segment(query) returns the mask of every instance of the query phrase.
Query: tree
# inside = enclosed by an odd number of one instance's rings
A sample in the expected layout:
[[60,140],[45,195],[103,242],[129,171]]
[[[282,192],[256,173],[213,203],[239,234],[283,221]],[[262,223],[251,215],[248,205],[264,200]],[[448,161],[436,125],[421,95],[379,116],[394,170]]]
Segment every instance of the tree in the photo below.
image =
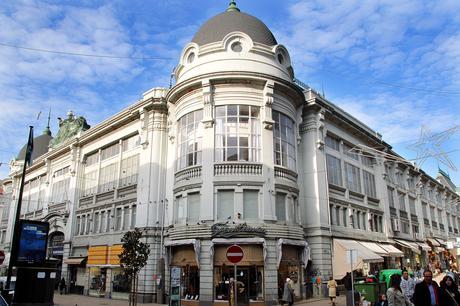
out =
[[119,256],[120,260],[120,265],[123,269],[124,272],[128,277],[130,285],[129,302],[130,306],[137,306],[137,296],[138,274],[141,269],[146,265],[148,257],[150,253],[149,245],[141,241],[142,233],[141,229],[135,228],[134,230],[126,232],[123,236],[121,240],[123,244],[122,247],[122,252]]

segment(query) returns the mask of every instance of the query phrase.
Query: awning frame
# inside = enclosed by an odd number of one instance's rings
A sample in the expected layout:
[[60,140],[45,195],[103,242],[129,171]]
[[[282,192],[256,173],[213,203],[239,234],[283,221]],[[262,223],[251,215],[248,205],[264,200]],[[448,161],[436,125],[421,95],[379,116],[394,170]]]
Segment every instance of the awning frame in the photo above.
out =
[[[201,240],[197,239],[183,239],[179,240],[175,240],[165,241],[164,244],[165,247],[170,247],[185,245],[192,245],[194,249],[195,254],[195,258],[197,265],[198,269],[200,269],[200,260],[201,244]],[[170,264],[171,256],[167,256],[169,257],[167,260],[169,266]]]
[[301,240],[297,240],[280,238],[277,242],[276,252],[277,254],[277,269],[279,269],[282,257],[282,244],[303,247],[303,249],[301,257],[301,261],[303,265],[307,266],[309,260],[311,260],[310,249],[309,244],[305,241]]
[[223,245],[221,244],[227,245],[240,244],[244,245],[253,244],[262,244],[263,248],[263,255],[264,263],[266,263],[267,254],[267,250],[266,241],[264,238],[253,237],[255,238],[214,238],[211,240],[210,251],[209,249],[210,255],[210,259],[211,263],[214,263],[214,245]]

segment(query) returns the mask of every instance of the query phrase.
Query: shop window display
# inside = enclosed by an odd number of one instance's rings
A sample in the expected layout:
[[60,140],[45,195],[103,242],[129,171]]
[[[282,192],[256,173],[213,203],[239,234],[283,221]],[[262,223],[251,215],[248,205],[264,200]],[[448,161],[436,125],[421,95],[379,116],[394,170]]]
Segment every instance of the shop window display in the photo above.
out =
[[[255,265],[253,266],[238,266],[237,269],[238,295],[238,302],[243,304],[252,301],[262,301],[264,296],[263,287],[263,279],[264,267]],[[214,272],[215,300],[224,301],[228,301],[230,296],[231,282],[234,277],[234,266],[221,265],[223,266],[215,266]]]
[[90,272],[90,295],[101,295],[105,294],[106,282],[106,269],[97,267],[91,267]]
[[182,268],[181,281],[181,299],[190,300],[199,300],[199,291],[200,287],[199,274],[199,270],[197,266],[190,266],[188,265]]
[[127,274],[123,273],[123,269],[114,269],[112,270],[113,276],[113,282],[112,280],[113,286],[113,291],[115,292],[128,293],[129,291],[129,278]]

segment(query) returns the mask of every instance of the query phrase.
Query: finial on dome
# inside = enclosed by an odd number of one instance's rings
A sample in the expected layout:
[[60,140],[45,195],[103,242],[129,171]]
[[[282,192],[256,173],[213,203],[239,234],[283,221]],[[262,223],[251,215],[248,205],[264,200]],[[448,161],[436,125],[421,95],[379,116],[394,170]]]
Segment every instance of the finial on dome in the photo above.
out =
[[51,136],[50,123],[50,121],[51,107],[49,111],[47,125],[43,132],[43,134],[45,134]]
[[237,6],[234,0],[232,0],[229,4],[228,8],[225,10],[228,12],[240,12],[240,10]]

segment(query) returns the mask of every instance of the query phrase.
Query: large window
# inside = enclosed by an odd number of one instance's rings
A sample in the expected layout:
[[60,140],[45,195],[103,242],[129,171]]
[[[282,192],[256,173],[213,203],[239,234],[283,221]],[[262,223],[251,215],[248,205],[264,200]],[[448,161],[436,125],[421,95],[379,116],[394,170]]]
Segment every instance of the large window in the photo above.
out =
[[390,187],[387,187],[387,194],[389,205],[389,206],[393,208],[395,207],[394,196],[394,189]]
[[243,218],[246,219],[257,219],[258,217],[258,190],[244,190],[243,193]]
[[112,190],[116,187],[116,179],[118,175],[118,163],[112,163],[100,169],[99,188],[99,192],[104,192]]
[[326,157],[327,169],[328,181],[331,185],[332,184],[339,186],[342,186],[342,176],[341,163],[340,159],[337,158],[331,155],[327,154]]
[[219,220],[223,220],[231,218],[235,217],[234,216],[234,190],[219,190],[217,194],[217,201],[216,205],[217,207],[217,219]]
[[228,105],[226,106],[218,106],[215,108],[216,116],[216,140],[215,144],[216,152],[216,161],[243,161],[260,162],[261,143],[259,113],[259,107],[244,105]]
[[284,193],[277,193],[276,196],[276,203],[275,201],[276,208],[276,212],[277,220],[280,221],[286,221],[286,194]]
[[187,195],[187,220],[192,222],[196,222],[199,221],[200,217],[200,194],[198,193],[191,193]]
[[294,170],[296,169],[295,135],[294,121],[289,117],[277,111],[273,111],[273,120],[275,121],[273,135],[275,164]]
[[187,167],[201,164],[202,143],[203,127],[201,122],[203,115],[202,110],[197,110],[181,117],[178,122],[178,134],[177,157],[176,169],[179,170]]
[[136,184],[137,182],[137,177],[139,165],[139,155],[137,154],[126,158],[124,158],[121,162],[120,186],[121,187]]
[[348,189],[355,192],[361,193],[360,169],[359,168],[348,163],[345,163],[346,176]]
[[367,196],[375,198],[376,196],[376,188],[375,179],[374,175],[364,170],[363,171],[364,191]]

